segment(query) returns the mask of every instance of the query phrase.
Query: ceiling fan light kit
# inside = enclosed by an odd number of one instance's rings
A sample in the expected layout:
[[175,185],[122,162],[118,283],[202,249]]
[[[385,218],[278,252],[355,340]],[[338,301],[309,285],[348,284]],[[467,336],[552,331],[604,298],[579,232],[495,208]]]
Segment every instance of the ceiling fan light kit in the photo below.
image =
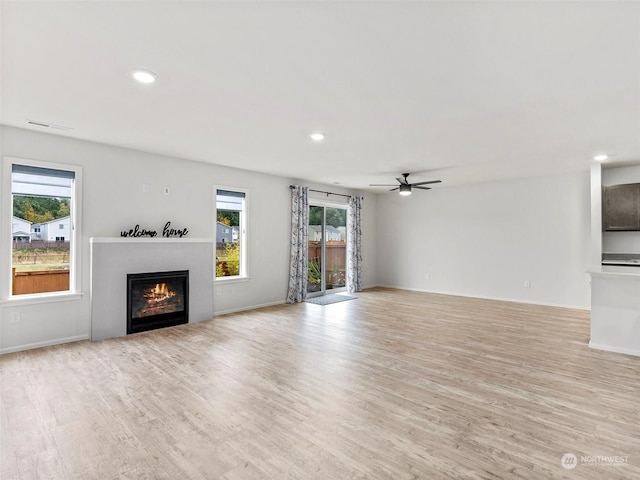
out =
[[403,196],[406,196],[411,194],[411,185],[406,185],[402,184],[404,185],[400,185],[399,190],[399,194]]

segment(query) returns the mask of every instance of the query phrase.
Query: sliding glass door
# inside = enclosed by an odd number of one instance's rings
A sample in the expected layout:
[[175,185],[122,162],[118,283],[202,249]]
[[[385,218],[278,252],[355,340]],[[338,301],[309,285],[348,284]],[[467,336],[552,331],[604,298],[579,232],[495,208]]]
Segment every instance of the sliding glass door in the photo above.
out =
[[347,231],[346,227],[347,215],[346,207],[321,205],[310,202],[309,211],[309,224],[308,235],[309,255],[308,283],[307,288],[308,296],[322,295],[328,292],[333,293],[346,290],[346,261]]

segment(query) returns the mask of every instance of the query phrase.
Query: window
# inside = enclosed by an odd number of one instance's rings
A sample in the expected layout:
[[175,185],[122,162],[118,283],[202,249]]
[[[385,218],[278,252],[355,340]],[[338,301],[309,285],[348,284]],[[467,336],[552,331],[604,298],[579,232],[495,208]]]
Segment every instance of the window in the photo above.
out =
[[[75,261],[78,257],[76,242],[78,230],[75,220],[78,216],[77,211],[77,195],[80,169],[76,167],[34,163],[26,160],[25,163],[10,163],[10,169],[12,218],[22,220],[22,230],[26,224],[30,230],[25,241],[18,242],[14,239],[11,250],[11,292],[12,296],[57,292],[73,292],[78,290]],[[55,224],[59,230],[66,230],[55,235]]]
[[246,212],[247,192],[239,189],[216,189],[216,278],[242,278],[247,276],[246,253]]

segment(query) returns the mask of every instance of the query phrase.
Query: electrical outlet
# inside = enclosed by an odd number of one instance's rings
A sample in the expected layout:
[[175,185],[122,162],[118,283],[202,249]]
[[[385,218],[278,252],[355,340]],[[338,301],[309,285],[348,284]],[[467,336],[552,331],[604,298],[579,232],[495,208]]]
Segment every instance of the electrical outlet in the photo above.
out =
[[10,323],[14,324],[22,322],[21,321],[21,316],[20,312],[12,312],[10,315]]
[[526,288],[530,288],[531,286],[531,281],[529,280],[525,280],[524,283],[524,287]]
[[150,190],[149,184],[143,184],[142,187],[142,192],[145,193],[149,193],[149,189]]

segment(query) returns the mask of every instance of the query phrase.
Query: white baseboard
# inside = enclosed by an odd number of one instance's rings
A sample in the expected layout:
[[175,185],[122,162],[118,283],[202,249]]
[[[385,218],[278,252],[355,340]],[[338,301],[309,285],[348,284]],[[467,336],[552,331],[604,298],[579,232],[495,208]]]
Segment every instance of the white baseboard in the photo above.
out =
[[0,355],[3,354],[11,353],[39,348],[44,347],[73,342],[85,340],[89,340],[91,336],[87,335],[82,335],[62,338],[27,344],[12,347],[0,348]]
[[630,355],[635,356],[640,356],[640,350],[634,349],[623,348],[589,342],[589,348],[601,350],[611,352]]
[[521,299],[515,299],[502,297],[498,297],[466,294],[457,292],[452,292],[432,290],[428,290],[390,285],[378,285],[378,287],[404,290],[428,293],[474,298],[500,301],[545,306],[574,309],[586,311],[590,311],[589,307],[570,305],[547,302],[543,302]]
[[236,313],[238,312],[252,310],[272,306],[286,304],[285,300],[279,300],[277,301],[260,304],[240,307],[221,311],[214,311],[213,315],[214,317],[231,313]]

